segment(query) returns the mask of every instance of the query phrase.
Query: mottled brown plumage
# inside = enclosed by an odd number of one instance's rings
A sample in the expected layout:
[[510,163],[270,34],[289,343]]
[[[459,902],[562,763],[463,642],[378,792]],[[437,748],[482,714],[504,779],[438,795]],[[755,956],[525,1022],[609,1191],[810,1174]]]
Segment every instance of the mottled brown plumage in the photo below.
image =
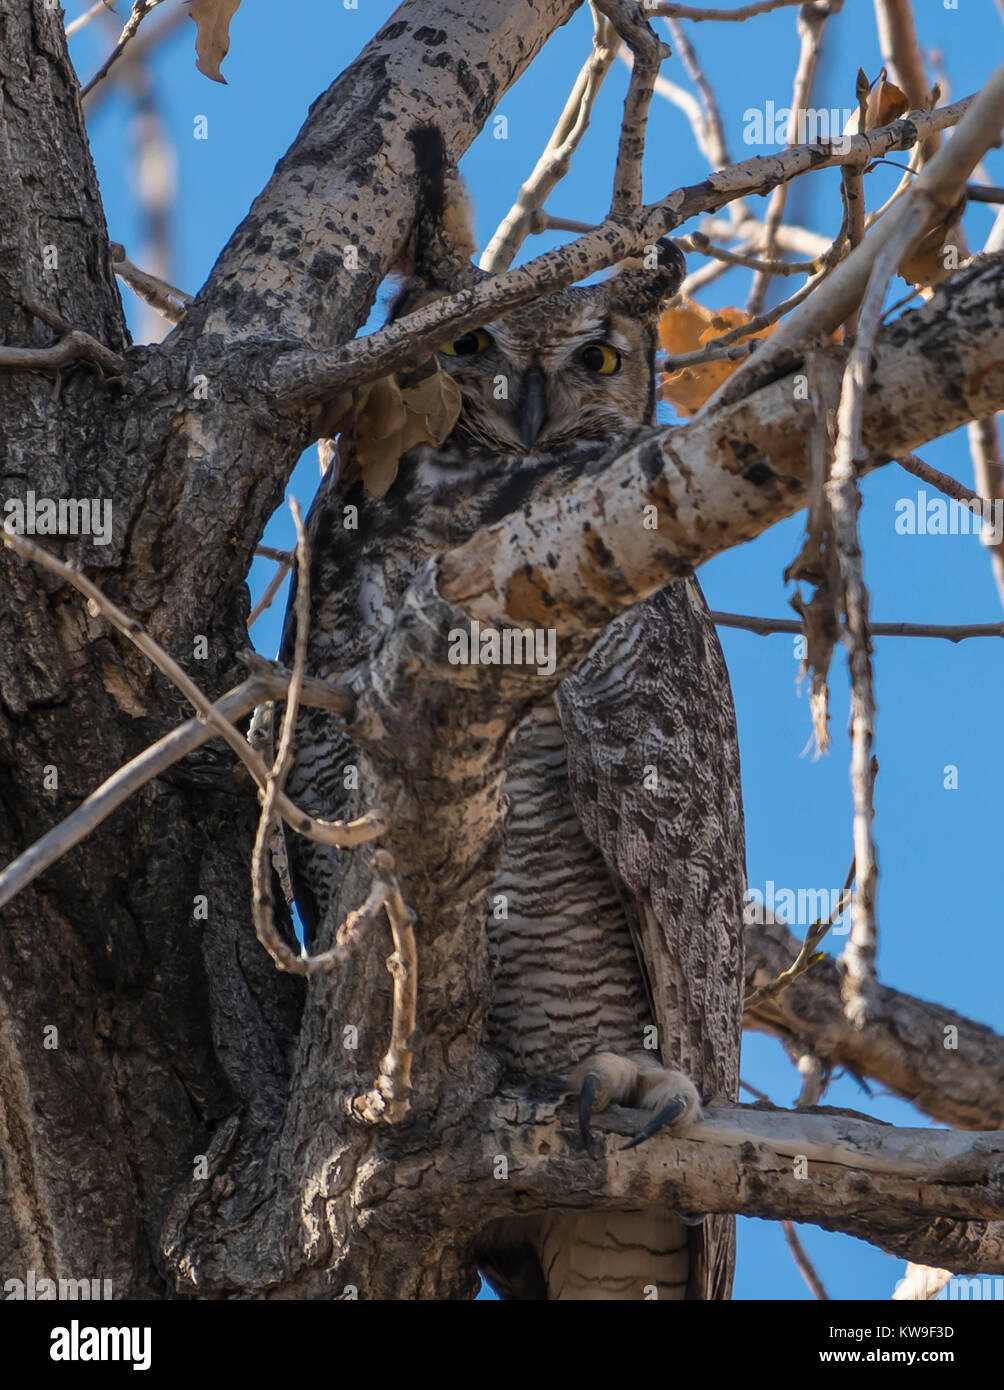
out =
[[[505,844],[486,915],[494,994],[487,1021],[488,1039],[514,1078],[564,1074],[572,1086],[595,1089],[597,1106],[613,1100],[657,1109],[678,1094],[692,1116],[697,1102],[687,1076],[702,1094],[736,1097],[741,1018],[744,847],[734,715],[724,661],[698,585],[691,579],[670,587],[617,620],[558,691],[529,710],[514,734],[507,761]],[[355,663],[373,649],[410,577],[429,555],[455,544],[542,492],[555,493],[617,453],[654,420],[653,352],[658,309],[680,282],[683,257],[671,246],[600,284],[564,291],[446,345],[438,360],[462,391],[463,408],[452,437],[439,449],[419,448],[406,457],[385,499],[367,497],[348,454],[326,477],[309,519],[313,551],[310,669],[321,676]],[[728,1298],[734,1253],[734,1221],[720,1216],[690,1227],[670,1211],[553,1213],[497,1224],[482,1236],[482,1266],[503,1297]],[[290,791],[309,811],[329,817],[359,811],[345,780],[352,749],[321,712],[302,712]],[[298,839],[292,858],[297,889],[308,923],[322,918],[340,869],[334,851]],[[345,507],[358,507],[358,527],[344,530]]]

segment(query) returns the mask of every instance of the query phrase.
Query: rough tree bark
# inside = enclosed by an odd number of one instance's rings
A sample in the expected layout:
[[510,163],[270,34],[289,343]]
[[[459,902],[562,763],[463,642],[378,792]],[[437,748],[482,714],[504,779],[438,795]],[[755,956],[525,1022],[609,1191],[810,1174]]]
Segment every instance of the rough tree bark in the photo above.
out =
[[[390,1012],[385,938],[375,929],[341,973],[302,984],[277,972],[252,935],[248,867],[258,807],[252,786],[202,790],[193,779],[157,779],[4,908],[0,945],[0,1270],[112,1278],[116,1297],[334,1296],[461,1297],[476,1287],[471,1242],[502,1204],[604,1203],[682,1199],[690,1206],[810,1219],[865,1235],[917,1260],[935,1260],[930,1212],[956,1224],[958,1267],[1001,1269],[1000,1137],[975,1135],[917,1154],[905,1135],[893,1166],[875,1167],[881,1140],[838,1115],[815,1116],[820,1165],[839,1149],[854,1178],[822,1184],[817,1202],[780,1172],[804,1117],[784,1117],[762,1135],[737,1107],[707,1181],[696,1172],[701,1138],[654,1140],[629,1171],[613,1145],[586,1161],[558,1095],[497,1095],[498,1068],[478,1035],[488,971],[477,916],[500,836],[500,751],[529,690],[517,669],[484,668],[475,683],[445,663],[445,631],[467,610],[532,619],[544,589],[514,582],[503,558],[515,538],[531,564],[537,523],[567,537],[547,586],[565,621],[558,680],[619,609],[805,504],[807,415],[783,377],[723,411],[611,463],[609,488],[627,476],[669,521],[647,553],[604,531],[602,548],[583,535],[582,518],[597,514],[607,482],[483,537],[421,574],[374,668],[351,673],[364,782],[374,804],[393,810],[389,846],[420,924],[420,1034],[411,1115],[401,1128],[361,1126],[350,1114],[385,1048]],[[60,14],[42,0],[10,0],[0,16],[1,182],[8,214],[0,227],[0,315],[5,343],[44,348],[59,336],[31,307],[89,334],[123,359],[114,375],[80,362],[59,375],[2,371],[1,494],[113,499],[112,543],[60,543],[214,697],[239,680],[251,552],[300,452],[320,431],[323,401],[303,384],[322,350],[352,338],[409,230],[416,188],[407,131],[435,118],[455,158],[577,0],[481,0],[472,14],[437,0],[409,0],[321,98],[177,329],[157,348],[129,347]],[[160,675],[65,585],[0,549],[0,855],[12,860],[116,768],[189,714]],[[992,256],[947,284],[932,304],[894,324],[882,339],[864,433],[877,462],[1004,405],[1004,263]],[[647,209],[642,228],[612,227],[581,256],[552,257],[567,282],[676,224],[684,211],[719,208],[735,190],[828,161],[806,151]],[[914,143],[918,127],[907,121],[871,138],[884,150]],[[508,1152],[520,1181],[491,1188],[490,1157]],[[351,859],[346,896],[363,901],[370,857]],[[615,1112],[605,1124],[630,1134],[633,1117]],[[360,269],[346,270],[342,249],[356,245]],[[358,1049],[343,1047],[345,1025],[359,1028]],[[793,1031],[790,1016],[765,1025]]]

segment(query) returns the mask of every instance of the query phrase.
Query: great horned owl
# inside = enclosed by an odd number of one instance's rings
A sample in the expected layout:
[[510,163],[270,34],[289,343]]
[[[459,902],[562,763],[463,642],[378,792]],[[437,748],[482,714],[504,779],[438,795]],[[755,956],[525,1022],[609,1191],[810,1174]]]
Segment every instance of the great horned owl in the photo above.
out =
[[[741,928],[745,857],[734,713],[725,662],[696,579],[675,583],[614,622],[557,693],[528,711],[513,735],[507,764],[505,841],[491,899],[506,902],[505,915],[485,911],[495,993],[487,1015],[488,1040],[514,1078],[561,1075],[597,1110],[612,1101],[692,1115],[699,1092],[736,1098],[741,1026],[743,965]],[[409,579],[430,553],[459,543],[540,492],[554,493],[616,454],[655,420],[654,354],[658,314],[682,278],[682,255],[668,243],[650,268],[631,266],[599,284],[562,291],[444,344],[437,361],[461,389],[462,411],[450,438],[439,449],[423,446],[406,455],[385,498],[368,496],[349,453],[326,477],[308,521],[313,557],[309,669],[323,675],[354,665],[374,649]],[[724,1216],[689,1225],[669,1210],[552,1213],[496,1224],[483,1233],[480,1266],[503,1298],[728,1298],[734,1260],[734,1220]],[[290,791],[310,812],[328,817],[359,812],[344,789],[353,749],[322,712],[305,709],[300,718]],[[292,846],[297,894],[308,929],[320,923],[335,893],[340,867],[336,851],[299,839]],[[358,527],[343,530],[344,507],[358,507]],[[428,274],[411,293],[443,293]]]

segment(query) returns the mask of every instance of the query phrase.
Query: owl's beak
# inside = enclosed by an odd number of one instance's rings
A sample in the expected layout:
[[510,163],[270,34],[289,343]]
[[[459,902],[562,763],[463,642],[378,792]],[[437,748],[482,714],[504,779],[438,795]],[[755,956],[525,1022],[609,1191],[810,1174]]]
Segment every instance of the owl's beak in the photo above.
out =
[[520,437],[525,448],[529,450],[537,440],[547,417],[546,377],[542,369],[536,365],[529,368],[523,378],[521,395],[517,408]]

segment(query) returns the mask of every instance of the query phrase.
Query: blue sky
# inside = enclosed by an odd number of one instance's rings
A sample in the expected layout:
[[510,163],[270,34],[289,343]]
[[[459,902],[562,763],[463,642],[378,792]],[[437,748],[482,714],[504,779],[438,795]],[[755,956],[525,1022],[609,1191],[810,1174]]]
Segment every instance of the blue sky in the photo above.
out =
[[[883,981],[1004,1029],[1002,908],[993,885],[1000,882],[997,722],[1002,665],[1001,643],[878,638],[874,655],[878,704],[876,826],[880,857],[880,971]],[[160,112],[177,165],[173,282],[194,293],[306,116],[307,108],[396,8],[383,0],[359,0],[358,9],[345,9],[341,0],[245,0],[233,21],[225,87],[206,80],[194,67],[194,25],[186,22],[151,64]],[[750,886],[839,887],[850,856],[848,691],[842,655],[835,656],[831,685],[833,750],[819,761],[804,753],[810,731],[807,698],[797,688],[792,638],[722,631],[739,716]],[[897,500],[917,495],[917,481],[891,467],[866,480],[860,522],[874,619],[952,623],[1000,621],[1002,615],[984,549],[972,536],[900,535],[894,528]],[[491,122],[463,160],[484,246],[535,162],[588,48],[592,23],[581,10],[497,108],[508,120],[508,139],[493,139]],[[740,24],[689,25],[688,31],[720,99],[732,159],[766,151],[743,144],[745,111],[788,104],[798,46],[793,9]],[[803,519],[794,518],[704,567],[699,575],[712,608],[788,617],[783,571],[800,546]],[[960,0],[956,9],[925,0],[916,5],[924,47],[938,52],[952,100],[979,88],[1001,56],[1004,27],[989,0]],[[143,264],[141,232],[133,194],[133,106],[119,87],[94,114],[90,130],[111,233]],[[625,74],[618,64],[597,101],[592,129],[547,207],[556,215],[598,222],[608,197]],[[874,79],[881,65],[871,3],[849,0],[841,17],[828,25],[813,105],[852,108],[857,66]],[[832,1298],[888,1298],[902,1263],[849,1238],[803,1227],[799,1231]],[[736,1298],[810,1298],[787,1252],[779,1225],[741,1219]],[[646,197],[651,200],[707,174],[684,116],[659,99],[653,107],[646,165]],[[777,1042],[747,1033],[742,1076],[784,1105],[796,1098],[799,1079]],[[788,218],[832,235],[840,222],[837,174],[829,170],[792,186]],[[826,1099],[905,1126],[928,1123],[906,1104],[841,1077]],[[920,453],[933,465],[970,483],[971,467],[964,431],[927,445]],[[80,76],[89,76],[114,39],[96,22],[72,41]],[[739,270],[700,295],[711,308],[745,301],[749,274]],[[289,489],[306,507],[317,484],[316,455],[311,449],[294,472]],[[259,649],[274,654],[283,607],[281,599],[253,632]],[[877,207],[898,180],[898,169],[881,169],[867,179],[868,206]],[[970,242],[982,246],[994,210],[977,206],[966,217]],[[263,540],[279,547],[291,543],[289,514],[278,513]],[[990,181],[1004,185],[1004,156],[993,150],[985,162]],[[272,568],[258,560],[249,579],[253,597],[260,593]],[[689,82],[675,55],[662,71],[682,86]],[[524,247],[524,259],[559,242],[543,235]],[[136,300],[123,291],[134,332],[143,324]],[[208,117],[209,139],[193,139],[193,121]],[[957,789],[943,786],[947,765],[958,768]],[[83,11],[83,0],[66,0],[68,19]]]

